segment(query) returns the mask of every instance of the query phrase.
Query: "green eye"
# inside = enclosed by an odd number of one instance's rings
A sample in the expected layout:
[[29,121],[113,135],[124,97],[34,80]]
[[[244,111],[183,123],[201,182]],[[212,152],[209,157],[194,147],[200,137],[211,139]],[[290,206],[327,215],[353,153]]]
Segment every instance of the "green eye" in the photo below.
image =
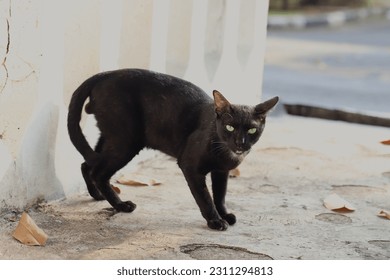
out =
[[232,132],[234,131],[234,127],[230,125],[226,125],[225,127],[227,131]]
[[252,134],[256,133],[257,129],[256,128],[252,128],[247,131],[249,132],[247,133]]

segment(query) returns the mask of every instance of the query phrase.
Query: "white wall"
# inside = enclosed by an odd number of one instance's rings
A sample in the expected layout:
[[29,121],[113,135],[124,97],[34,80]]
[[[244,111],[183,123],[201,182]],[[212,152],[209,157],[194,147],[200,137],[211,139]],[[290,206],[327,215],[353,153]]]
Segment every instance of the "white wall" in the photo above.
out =
[[[56,199],[66,197],[86,190],[79,169],[82,159],[70,143],[66,129],[67,108],[71,95],[77,86],[88,77],[100,71],[129,67],[154,69],[188,79],[197,83],[208,92],[215,88],[226,94],[232,101],[240,103],[256,103],[260,101],[268,6],[268,0],[94,0],[26,0],[14,1],[2,0],[0,6],[0,207],[22,207],[39,199]],[[96,139],[98,132],[94,126],[94,118],[88,117],[83,120],[84,130],[91,142]]]

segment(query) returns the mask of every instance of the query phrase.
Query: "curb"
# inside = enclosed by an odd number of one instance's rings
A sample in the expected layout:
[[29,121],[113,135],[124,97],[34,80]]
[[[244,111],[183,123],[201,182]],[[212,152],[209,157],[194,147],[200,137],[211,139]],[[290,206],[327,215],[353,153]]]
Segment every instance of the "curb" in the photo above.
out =
[[366,8],[350,9],[331,12],[312,15],[299,14],[293,15],[268,15],[268,28],[272,29],[291,28],[304,28],[324,26],[338,26],[350,22],[368,18],[368,17],[379,16],[385,16],[390,20],[390,7],[381,8],[377,7],[378,8]]
[[390,118],[375,116],[364,113],[352,112],[346,110],[336,109],[329,109],[321,107],[307,105],[297,104],[283,104],[283,108],[287,114],[292,115],[306,117],[339,121],[358,124],[367,125],[386,127],[390,127]]

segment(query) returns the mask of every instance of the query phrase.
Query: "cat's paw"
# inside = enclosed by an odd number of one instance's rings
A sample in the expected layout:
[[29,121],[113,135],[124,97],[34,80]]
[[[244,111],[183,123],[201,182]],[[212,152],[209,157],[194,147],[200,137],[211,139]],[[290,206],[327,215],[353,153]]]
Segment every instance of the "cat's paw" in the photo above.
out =
[[230,225],[234,225],[236,222],[236,216],[234,214],[230,213],[225,215],[224,214],[223,219]]
[[124,202],[119,203],[115,206],[115,210],[117,210],[119,212],[133,212],[135,210],[136,206],[137,205],[130,201],[126,201]]
[[228,224],[225,220],[219,219],[214,219],[216,220],[211,220],[207,221],[208,227],[211,229],[222,231],[223,231],[227,230],[228,226]]

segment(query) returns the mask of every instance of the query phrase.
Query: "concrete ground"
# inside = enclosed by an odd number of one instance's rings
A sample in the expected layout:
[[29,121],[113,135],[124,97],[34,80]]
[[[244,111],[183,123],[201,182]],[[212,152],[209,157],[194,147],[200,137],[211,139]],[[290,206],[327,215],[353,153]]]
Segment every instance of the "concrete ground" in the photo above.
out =
[[[288,116],[270,117],[263,137],[240,167],[241,176],[230,179],[226,205],[238,218],[237,224],[222,233],[208,229],[174,160],[161,154],[140,164],[137,172],[147,177],[157,179],[163,183],[158,186],[132,187],[116,184],[121,190],[122,199],[130,199],[138,205],[136,212],[113,214],[107,202],[95,202],[87,195],[82,195],[62,201],[41,204],[29,210],[29,214],[48,235],[49,239],[44,247],[30,247],[21,244],[10,236],[18,223],[19,214],[11,211],[2,214],[0,218],[0,259],[317,259],[390,259],[390,221],[376,215],[382,210],[390,210],[390,147],[379,142],[390,138],[389,130],[385,128],[358,125]],[[353,213],[338,213],[324,208],[323,199],[334,192],[357,207]]]

